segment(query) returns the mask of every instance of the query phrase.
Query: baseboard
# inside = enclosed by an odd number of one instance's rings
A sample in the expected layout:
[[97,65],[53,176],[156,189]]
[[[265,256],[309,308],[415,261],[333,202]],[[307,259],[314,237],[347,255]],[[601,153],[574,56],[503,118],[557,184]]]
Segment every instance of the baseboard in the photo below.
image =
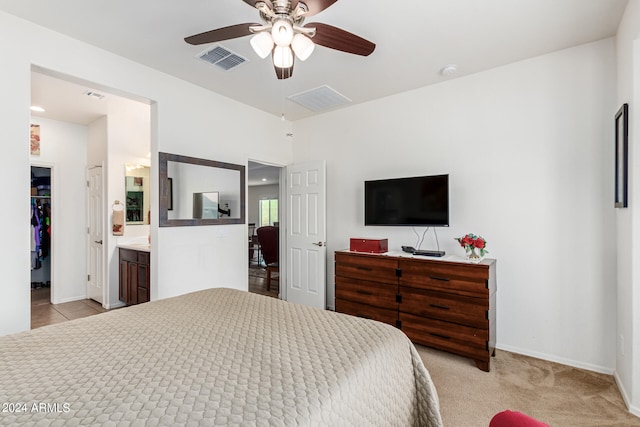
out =
[[638,417],[640,417],[640,408],[636,407],[637,406],[632,405],[627,392],[617,372],[613,375],[618,388],[620,392],[624,402],[629,412]]
[[125,307],[126,305],[124,302],[120,301],[118,303],[114,304],[108,304],[105,306],[103,307],[108,310],[109,310],[117,308]]
[[614,369],[597,365],[577,361],[570,359],[555,356],[547,354],[523,349],[507,345],[497,344],[496,347],[497,349],[519,354],[557,363],[577,368],[591,371],[609,375],[614,375]]

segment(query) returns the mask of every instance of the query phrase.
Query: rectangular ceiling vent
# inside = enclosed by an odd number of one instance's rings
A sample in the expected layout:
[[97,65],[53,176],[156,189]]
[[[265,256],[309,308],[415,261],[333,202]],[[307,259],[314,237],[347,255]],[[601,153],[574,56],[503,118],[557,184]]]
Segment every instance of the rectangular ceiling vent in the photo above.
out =
[[311,111],[316,112],[324,111],[333,108],[353,102],[350,99],[339,93],[327,85],[323,85],[323,86],[296,94],[289,96],[288,99],[298,104]]
[[248,61],[247,59],[221,46],[217,46],[198,55],[199,59],[200,59],[221,69],[224,71],[228,71]]
[[91,97],[95,99],[102,99],[106,96],[98,92],[88,89],[83,92],[83,94],[89,97]]

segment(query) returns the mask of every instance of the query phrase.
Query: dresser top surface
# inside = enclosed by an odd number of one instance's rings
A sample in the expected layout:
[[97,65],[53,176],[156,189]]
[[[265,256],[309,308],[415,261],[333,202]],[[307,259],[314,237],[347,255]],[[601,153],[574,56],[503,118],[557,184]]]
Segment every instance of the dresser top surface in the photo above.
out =
[[417,260],[441,262],[449,262],[466,264],[471,265],[490,265],[496,262],[496,259],[486,258],[482,258],[481,262],[469,261],[464,257],[456,255],[445,255],[441,257],[421,256],[399,251],[391,251],[384,253],[378,253],[358,252],[345,249],[336,251],[336,253],[340,253],[364,256],[368,256],[388,258],[400,258],[404,259]]

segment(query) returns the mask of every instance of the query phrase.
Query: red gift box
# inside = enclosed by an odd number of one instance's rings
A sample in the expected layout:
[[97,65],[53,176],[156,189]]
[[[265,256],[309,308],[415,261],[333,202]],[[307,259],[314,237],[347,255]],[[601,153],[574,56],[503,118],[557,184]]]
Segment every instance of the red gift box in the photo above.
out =
[[350,250],[355,252],[378,253],[384,253],[388,252],[388,239],[357,238],[350,238]]

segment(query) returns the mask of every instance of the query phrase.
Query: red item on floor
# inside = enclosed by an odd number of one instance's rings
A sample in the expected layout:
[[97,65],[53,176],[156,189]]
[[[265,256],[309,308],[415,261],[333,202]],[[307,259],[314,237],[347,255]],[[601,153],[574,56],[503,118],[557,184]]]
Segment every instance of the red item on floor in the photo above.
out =
[[490,421],[489,427],[549,427],[548,424],[544,423],[517,411],[506,410],[496,414]]

